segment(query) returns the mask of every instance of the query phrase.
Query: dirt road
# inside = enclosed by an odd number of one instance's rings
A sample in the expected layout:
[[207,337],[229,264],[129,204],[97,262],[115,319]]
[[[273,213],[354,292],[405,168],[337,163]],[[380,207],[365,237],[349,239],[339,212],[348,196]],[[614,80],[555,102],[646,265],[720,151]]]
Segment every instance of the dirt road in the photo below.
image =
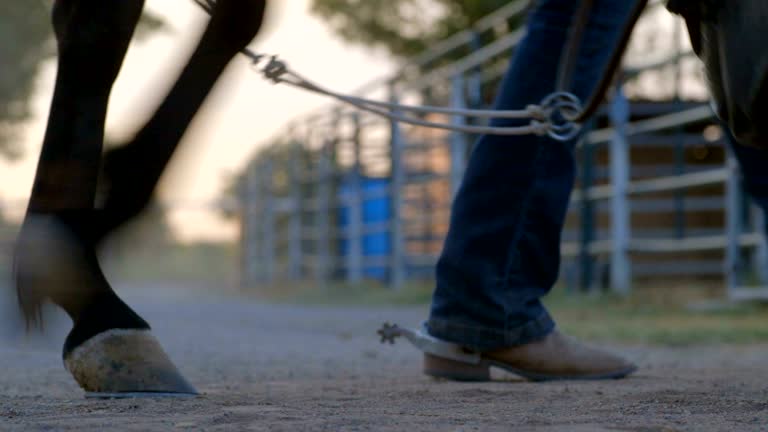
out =
[[6,326],[0,356],[0,431],[69,430],[119,430],[390,431],[753,431],[768,430],[768,346],[737,347],[709,346],[683,348],[615,347],[638,362],[643,369],[628,380],[596,383],[529,383],[504,375],[501,382],[478,384],[438,382],[420,375],[420,355],[404,341],[392,346],[379,344],[374,331],[385,320],[414,326],[425,316],[424,308],[361,308],[274,306],[232,297],[216,298],[200,295],[184,298],[151,288],[125,291],[128,299],[150,322],[174,360],[204,395],[191,399],[87,400],[62,367],[58,349],[65,333],[65,320],[54,320],[47,336],[22,341],[15,330]]

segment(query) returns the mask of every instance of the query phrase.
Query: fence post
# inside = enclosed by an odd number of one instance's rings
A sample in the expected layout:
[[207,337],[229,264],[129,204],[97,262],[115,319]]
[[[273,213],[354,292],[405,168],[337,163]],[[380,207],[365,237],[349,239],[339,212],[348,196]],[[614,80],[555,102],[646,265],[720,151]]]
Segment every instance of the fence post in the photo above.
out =
[[332,136],[325,140],[322,147],[319,162],[318,175],[317,224],[317,257],[318,259],[316,276],[323,285],[327,284],[331,276],[332,261],[330,244],[332,239],[331,232],[336,232],[331,225],[332,199],[333,165],[333,159],[334,148],[338,132],[337,128],[338,120],[338,114],[334,119]]
[[591,243],[595,240],[594,231],[594,203],[589,197],[589,190],[593,186],[594,178],[593,167],[594,169],[594,149],[593,145],[585,142],[581,148],[581,168],[580,197],[581,195],[579,218],[580,226],[578,266],[579,270],[578,273],[579,277],[578,288],[581,291],[590,291],[593,287],[593,258],[590,249]]
[[752,231],[759,235],[758,243],[752,252],[752,267],[761,286],[768,284],[768,258],[768,245],[766,242],[766,217],[762,210],[756,205],[753,202],[750,206],[752,225]]
[[741,183],[740,174],[738,168],[738,163],[730,147],[726,146],[726,160],[725,164],[729,174],[726,181],[725,188],[725,208],[726,230],[725,234],[727,241],[725,253],[724,273],[727,290],[729,297],[732,297],[741,285],[741,277],[740,272],[741,268],[740,249],[739,239],[742,231],[741,198]]
[[260,225],[258,219],[258,209],[260,202],[258,195],[259,191],[259,179],[257,166],[255,163],[251,163],[246,166],[245,175],[245,181],[241,190],[242,194],[241,203],[241,249],[242,267],[241,288],[246,289],[251,287],[259,280],[259,252],[258,229]]
[[361,156],[361,119],[359,113],[355,112],[351,114],[353,125],[352,143],[353,147],[353,163],[348,185],[349,189],[345,195],[344,201],[347,206],[349,221],[346,233],[346,238],[348,247],[347,254],[347,282],[352,283],[359,283],[362,279],[363,274],[362,269],[363,253],[362,249],[363,215],[362,180],[363,174]]
[[628,251],[631,232],[629,202],[627,193],[630,179],[630,169],[629,146],[626,130],[630,115],[630,109],[629,102],[624,94],[620,83],[615,90],[609,113],[614,130],[613,136],[610,143],[610,169],[613,193],[611,199],[611,229],[612,241],[610,275],[611,288],[614,292],[624,295],[629,294],[631,287],[631,271]]
[[290,142],[289,175],[289,179],[291,194],[291,212],[289,226],[289,278],[295,281],[302,279],[302,263],[303,259],[302,246],[302,189],[303,185],[302,166],[302,143],[296,139]]
[[320,151],[320,160],[318,161],[317,206],[317,222],[316,227],[317,231],[316,235],[317,241],[317,265],[315,275],[320,283],[326,284],[330,275],[331,247],[331,177],[333,173],[331,169],[331,160],[330,151],[331,141],[336,138],[330,138],[323,141],[323,147]]
[[[452,198],[455,198],[460,186],[466,166],[467,138],[466,133],[455,131],[450,134],[451,164],[451,184]],[[458,109],[467,109],[467,104],[465,94],[465,81],[463,75],[457,74],[452,79],[451,104],[451,108]],[[463,126],[467,124],[465,117],[460,115],[453,115],[451,121],[452,126]]]
[[272,155],[267,154],[265,160],[263,168],[263,176],[260,185],[261,193],[259,194],[262,199],[263,204],[262,209],[262,224],[263,232],[262,237],[263,241],[262,245],[263,265],[263,278],[268,283],[273,283],[275,275],[276,254],[275,241],[275,231],[276,229],[275,218],[273,180],[273,165],[274,163]]
[[[675,77],[674,82],[674,93],[673,102],[676,104],[675,111],[680,111],[684,110],[682,99],[683,69],[683,55],[685,48],[682,42],[683,28],[684,23],[680,20],[675,22],[673,32],[673,36],[675,49],[675,53],[678,57],[674,64],[674,73]],[[675,214],[675,229],[677,238],[684,238],[687,234],[687,218],[686,205],[685,201],[687,193],[686,189],[681,189],[674,192]],[[674,150],[675,168],[675,175],[683,175],[686,171],[686,147],[684,141],[684,137],[685,129],[684,125],[679,125],[674,128],[676,137]]]
[[[483,105],[482,89],[483,85],[483,67],[479,65],[471,69],[469,73],[467,85],[468,101],[465,105],[474,108],[478,108]],[[475,31],[473,31],[470,46],[473,52],[481,50],[483,45],[480,35]]]
[[[400,124],[396,121],[390,121],[390,149],[391,171],[391,240],[390,283],[393,289],[401,288],[405,280],[405,255],[403,237],[402,214],[402,190],[405,184],[405,169],[403,157],[405,143]],[[389,82],[389,98],[391,103],[398,103],[398,96],[395,82]]]

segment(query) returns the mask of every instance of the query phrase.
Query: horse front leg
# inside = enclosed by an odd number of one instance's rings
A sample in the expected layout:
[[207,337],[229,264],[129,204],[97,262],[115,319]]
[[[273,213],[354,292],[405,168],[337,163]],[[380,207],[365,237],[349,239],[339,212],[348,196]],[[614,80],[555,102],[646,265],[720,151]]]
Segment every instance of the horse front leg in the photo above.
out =
[[66,367],[85,390],[95,392],[153,391],[194,392],[193,388],[183,379],[149,332],[149,325],[117,297],[102,273],[94,249],[93,210],[103,142],[104,125],[110,93],[143,7],[143,0],[55,0],[53,12],[53,23],[59,51],[57,77],[46,131],[26,217],[17,241],[14,266],[16,287],[21,308],[29,324],[37,321],[42,303],[49,301],[63,308],[73,321],[73,328],[66,340],[63,354]]

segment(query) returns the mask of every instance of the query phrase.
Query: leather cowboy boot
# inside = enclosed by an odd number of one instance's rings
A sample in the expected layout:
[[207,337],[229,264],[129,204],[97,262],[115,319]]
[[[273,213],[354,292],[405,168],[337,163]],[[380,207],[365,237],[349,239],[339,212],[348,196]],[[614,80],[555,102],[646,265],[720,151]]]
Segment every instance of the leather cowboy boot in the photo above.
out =
[[588,346],[558,332],[554,331],[542,340],[527,344],[482,353],[475,363],[463,362],[440,357],[430,354],[425,354],[424,367],[425,374],[436,377],[464,381],[490,381],[490,367],[494,366],[533,381],[566,380],[594,380],[623,378],[638,369],[635,365],[619,356],[610,353],[604,350]]

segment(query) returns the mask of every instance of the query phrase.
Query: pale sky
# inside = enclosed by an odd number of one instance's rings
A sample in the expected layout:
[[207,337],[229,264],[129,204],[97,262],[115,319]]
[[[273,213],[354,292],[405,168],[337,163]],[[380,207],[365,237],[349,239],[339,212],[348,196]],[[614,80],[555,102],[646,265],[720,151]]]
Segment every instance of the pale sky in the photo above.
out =
[[[193,127],[167,178],[161,195],[165,201],[183,204],[172,219],[180,233],[186,238],[227,236],[233,234],[232,227],[224,227],[211,218],[207,210],[193,207],[212,201],[217,197],[226,174],[237,172],[259,146],[272,137],[291,119],[330,104],[328,99],[267,82],[251,69],[247,61],[241,56],[232,65]],[[310,0],[281,0],[270,2],[267,24],[251,48],[259,52],[277,54],[295,70],[319,83],[336,90],[351,91],[394,70],[394,63],[383,53],[350,46],[331,34],[322,21],[309,14]],[[117,137],[124,136],[136,128],[174,77],[178,62],[184,59],[196,40],[205,17],[190,0],[149,0],[146,7],[167,19],[170,29],[131,46],[113,93],[107,125],[108,134]],[[34,99],[34,117],[25,128],[23,137],[25,153],[24,159],[11,164],[0,160],[0,198],[11,203],[25,201],[30,190],[44,129],[56,66],[50,61],[41,73]],[[24,210],[20,202],[10,206]]]

